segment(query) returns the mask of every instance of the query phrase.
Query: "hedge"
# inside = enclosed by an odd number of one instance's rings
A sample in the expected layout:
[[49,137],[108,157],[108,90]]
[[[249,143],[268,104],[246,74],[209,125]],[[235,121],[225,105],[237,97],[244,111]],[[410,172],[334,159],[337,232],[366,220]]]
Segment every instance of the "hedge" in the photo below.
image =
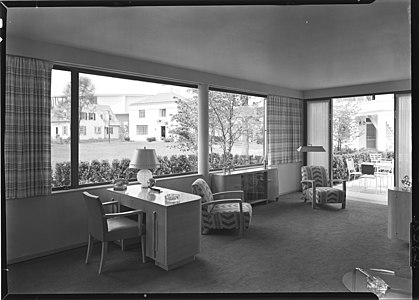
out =
[[[130,159],[114,159],[110,164],[108,160],[93,160],[90,162],[84,161],[79,163],[79,185],[97,183],[107,183],[119,178],[128,179],[136,178],[138,170],[129,168]],[[157,156],[161,166],[155,173],[156,176],[194,172],[197,171],[197,155],[173,155],[171,156]],[[55,165],[55,169],[52,170],[52,187],[58,187],[69,186],[71,182],[71,166],[70,162],[60,162]],[[239,166],[255,164],[261,162],[262,156],[231,155],[229,158],[233,166]],[[225,161],[224,156],[216,153],[211,153],[210,158],[210,169],[221,169],[225,166],[223,162]]]
[[[79,167],[79,185],[97,183],[107,183],[119,178],[128,179],[134,179],[138,170],[129,168],[130,159],[114,159],[110,164],[108,160],[96,160],[80,162]],[[171,156],[157,156],[161,166],[154,174],[158,176],[193,172],[197,171],[197,155],[173,155]],[[351,153],[338,154],[334,154],[332,163],[334,179],[348,179],[348,173],[346,161],[349,158],[353,158],[356,171],[360,171],[360,166],[362,162],[370,162],[369,155],[372,151],[356,151]],[[209,166],[211,170],[223,169],[229,165],[234,166],[254,165],[262,162],[262,156],[231,155],[227,160],[224,156],[217,153],[211,153],[209,157]],[[70,162],[60,162],[55,165],[55,169],[52,172],[52,187],[58,187],[69,186],[71,181],[71,167]],[[381,152],[382,156],[388,159],[394,159],[394,151]],[[226,160],[231,162],[230,164],[225,164]]]

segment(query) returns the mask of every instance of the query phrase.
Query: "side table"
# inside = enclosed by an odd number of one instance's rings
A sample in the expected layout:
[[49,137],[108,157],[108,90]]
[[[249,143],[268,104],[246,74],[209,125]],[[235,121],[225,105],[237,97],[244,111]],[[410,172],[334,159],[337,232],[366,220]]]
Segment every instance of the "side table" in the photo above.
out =
[[[377,295],[381,299],[412,299],[412,279],[399,276],[393,271],[381,269],[368,269],[354,268],[354,269],[344,274],[343,279],[343,283],[348,290],[352,292],[371,292]],[[389,288],[383,290],[381,294],[377,290],[379,289],[373,290],[373,286],[379,286],[380,283]]]

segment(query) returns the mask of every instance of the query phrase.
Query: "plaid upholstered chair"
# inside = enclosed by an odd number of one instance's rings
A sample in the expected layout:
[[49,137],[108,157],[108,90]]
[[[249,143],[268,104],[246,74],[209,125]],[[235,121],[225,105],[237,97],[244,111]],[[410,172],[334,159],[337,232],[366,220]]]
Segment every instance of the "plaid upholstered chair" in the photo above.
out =
[[192,192],[197,195],[201,196],[202,210],[202,217],[201,228],[202,234],[207,234],[210,229],[239,229],[239,238],[242,237],[244,229],[248,228],[251,222],[252,212],[252,207],[249,203],[243,202],[244,193],[240,190],[234,191],[228,191],[216,193],[212,193],[206,181],[202,179],[197,179],[192,185]]
[[304,166],[301,168],[302,180],[302,187],[303,197],[305,202],[308,200],[312,201],[312,205],[313,209],[315,208],[317,203],[341,203],[343,210],[346,205],[346,180],[333,180],[333,183],[342,183],[342,189],[334,188],[331,184],[327,173],[325,168],[321,166]]

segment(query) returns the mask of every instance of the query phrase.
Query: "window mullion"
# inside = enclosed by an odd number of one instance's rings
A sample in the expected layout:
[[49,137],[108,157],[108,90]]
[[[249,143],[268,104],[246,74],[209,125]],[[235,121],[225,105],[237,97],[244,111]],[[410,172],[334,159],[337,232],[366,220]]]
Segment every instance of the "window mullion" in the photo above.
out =
[[71,187],[76,188],[79,184],[78,164],[79,158],[79,105],[79,73],[76,71],[72,71],[71,74]]

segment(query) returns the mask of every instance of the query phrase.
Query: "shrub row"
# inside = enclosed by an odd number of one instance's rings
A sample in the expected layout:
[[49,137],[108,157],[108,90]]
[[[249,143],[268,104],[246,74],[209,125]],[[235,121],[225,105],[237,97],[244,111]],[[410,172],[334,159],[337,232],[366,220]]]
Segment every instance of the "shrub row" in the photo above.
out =
[[[96,160],[80,162],[78,169],[79,173],[79,185],[87,184],[112,182],[113,180],[121,178],[126,179],[132,179],[136,177],[138,170],[129,168],[130,159],[114,159],[111,163],[107,160]],[[197,171],[197,155],[173,155],[171,156],[157,156],[160,163],[160,168],[156,170],[155,175],[167,175],[193,172]],[[55,169],[52,172],[52,187],[58,187],[69,186],[71,182],[71,166],[70,162],[60,162],[55,165]],[[230,155],[230,160],[234,166],[238,166],[256,164],[261,161],[261,156]],[[210,169],[222,169],[225,165],[225,161],[224,156],[213,152],[210,156]]]

